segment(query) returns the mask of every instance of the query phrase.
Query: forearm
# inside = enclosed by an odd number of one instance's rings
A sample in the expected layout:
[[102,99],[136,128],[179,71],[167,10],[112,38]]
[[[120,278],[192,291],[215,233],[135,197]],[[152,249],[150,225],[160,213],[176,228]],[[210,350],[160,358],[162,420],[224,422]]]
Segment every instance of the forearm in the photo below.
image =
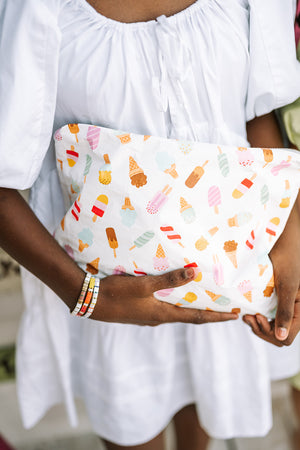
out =
[[0,246],[23,266],[49,286],[67,305],[72,310],[80,293],[85,274],[59,245],[52,236],[39,221],[20,194],[16,190],[0,188]]
[[248,122],[246,127],[248,140],[252,147],[273,148],[281,148],[284,146],[282,137],[278,123],[274,112],[258,117]]

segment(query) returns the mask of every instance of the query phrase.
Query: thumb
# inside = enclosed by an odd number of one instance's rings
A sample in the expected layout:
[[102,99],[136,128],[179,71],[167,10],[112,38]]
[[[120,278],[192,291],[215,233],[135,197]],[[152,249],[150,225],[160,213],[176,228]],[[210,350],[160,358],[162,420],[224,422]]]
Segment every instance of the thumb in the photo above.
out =
[[298,285],[287,277],[282,277],[277,281],[275,279],[275,284],[278,300],[278,305],[275,320],[275,336],[278,340],[283,341],[287,339],[290,329],[294,315],[295,300],[297,295]]
[[151,294],[156,291],[181,286],[193,280],[197,276],[197,272],[195,271],[193,267],[189,267],[185,268],[179,269],[171,271],[161,275],[150,276],[151,280],[150,284]]

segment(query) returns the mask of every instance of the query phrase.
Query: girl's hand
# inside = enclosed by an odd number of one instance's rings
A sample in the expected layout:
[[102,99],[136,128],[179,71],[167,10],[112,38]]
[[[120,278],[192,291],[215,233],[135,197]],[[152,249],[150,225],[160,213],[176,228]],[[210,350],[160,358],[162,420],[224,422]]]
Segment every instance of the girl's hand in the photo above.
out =
[[165,323],[180,322],[199,324],[214,322],[233,320],[238,318],[237,313],[224,313],[207,311],[180,307],[157,300],[153,295],[154,291],[181,286],[193,280],[195,274],[192,268],[187,269],[179,269],[162,275],[137,277],[118,275],[113,275],[101,280],[98,300],[94,311],[90,318],[102,321],[142,325],[154,326]]
[[300,194],[299,194],[283,232],[270,253],[270,257],[273,265],[274,271],[275,287],[278,298],[278,306],[275,320],[270,322],[265,317],[260,314],[253,315],[245,315],[243,319],[252,329],[255,334],[265,340],[275,345],[279,346],[290,345],[294,340],[300,329]]

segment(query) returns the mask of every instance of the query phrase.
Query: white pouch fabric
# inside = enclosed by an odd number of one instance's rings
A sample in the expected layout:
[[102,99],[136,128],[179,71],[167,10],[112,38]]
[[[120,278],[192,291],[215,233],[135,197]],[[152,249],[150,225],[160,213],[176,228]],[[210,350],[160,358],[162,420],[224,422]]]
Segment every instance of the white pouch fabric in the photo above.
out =
[[156,292],[155,296],[160,300],[180,306],[221,311],[239,311],[243,314],[259,312],[270,318],[275,316],[276,304],[272,266],[268,254],[283,230],[300,188],[300,154],[293,150],[249,148],[190,142],[124,132],[86,124],[68,124],[55,132],[57,166],[67,212],[55,233],[55,237],[68,253],[83,269],[101,277],[125,273],[138,276],[162,273],[185,266],[194,266],[197,273],[195,280],[184,286]]

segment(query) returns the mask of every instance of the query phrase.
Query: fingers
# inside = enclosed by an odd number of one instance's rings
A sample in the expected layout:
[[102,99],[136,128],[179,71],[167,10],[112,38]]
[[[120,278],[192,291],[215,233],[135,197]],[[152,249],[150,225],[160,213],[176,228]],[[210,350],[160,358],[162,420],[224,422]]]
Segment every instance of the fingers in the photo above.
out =
[[150,276],[149,275],[145,281],[145,295],[151,295],[155,292],[159,290],[181,286],[191,281],[196,277],[196,273],[192,267],[184,268],[171,271],[161,275]]
[[281,279],[281,276],[278,281],[275,281],[276,290],[278,298],[278,304],[276,316],[275,321],[275,336],[279,341],[283,341],[287,339],[289,334],[293,319],[294,315],[295,303],[295,299],[297,295],[298,287],[298,283],[295,282],[294,279],[291,280],[287,277]]
[[275,337],[274,328],[274,321],[271,322],[270,323],[266,317],[260,314],[252,315],[247,314],[243,317],[243,321],[249,325],[255,335],[264,340],[270,343],[279,347],[281,347],[286,344],[280,341]]

